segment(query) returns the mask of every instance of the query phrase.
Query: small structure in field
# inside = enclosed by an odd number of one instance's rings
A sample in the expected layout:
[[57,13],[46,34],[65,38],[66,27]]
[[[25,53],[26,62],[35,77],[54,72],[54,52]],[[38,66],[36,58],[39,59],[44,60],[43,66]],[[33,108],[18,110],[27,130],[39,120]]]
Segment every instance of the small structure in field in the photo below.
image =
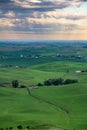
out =
[[81,73],[81,70],[77,70],[75,71],[77,74]]
[[24,57],[22,53],[20,56],[20,58],[23,58]]
[[19,66],[15,66],[15,68],[19,68]]

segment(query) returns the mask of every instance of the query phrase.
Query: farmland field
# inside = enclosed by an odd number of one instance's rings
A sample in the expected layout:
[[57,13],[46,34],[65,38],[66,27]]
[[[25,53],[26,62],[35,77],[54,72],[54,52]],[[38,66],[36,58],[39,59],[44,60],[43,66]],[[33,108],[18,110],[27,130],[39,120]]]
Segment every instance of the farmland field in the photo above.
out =
[[[42,41],[36,41],[32,42],[26,41],[27,42],[21,41],[0,41],[0,128],[6,129],[12,127],[16,129],[20,124],[25,130],[28,125],[30,129],[41,130],[46,130],[44,129],[53,130],[87,130],[87,41]],[[55,79],[57,78],[63,78],[64,80],[69,79],[75,79],[79,81],[77,83],[69,84],[58,85],[54,86],[55,85],[47,86],[45,85],[37,87],[37,83],[44,83],[45,80],[50,79]],[[18,80],[19,84],[19,88],[13,88],[12,83],[13,80]],[[31,93],[30,96],[26,88],[20,88],[21,85],[28,87]]]

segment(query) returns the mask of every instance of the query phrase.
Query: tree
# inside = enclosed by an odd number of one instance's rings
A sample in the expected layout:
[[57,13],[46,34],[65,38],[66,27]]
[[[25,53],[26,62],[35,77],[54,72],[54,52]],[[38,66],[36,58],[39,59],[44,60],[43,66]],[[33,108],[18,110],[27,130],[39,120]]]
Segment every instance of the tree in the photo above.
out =
[[49,80],[44,81],[44,85],[48,86],[52,85],[51,79],[47,79]]
[[12,127],[8,128],[11,130],[14,128]]
[[66,79],[64,83],[65,84],[77,83],[79,81],[75,79]]
[[12,82],[12,86],[15,88],[16,88],[20,85],[19,84],[18,80],[13,80]]
[[20,125],[16,127],[19,129],[23,129],[24,128]]
[[37,86],[43,86],[43,84],[42,83],[38,83]]
[[30,129],[30,127],[28,126],[25,128]]
[[59,85],[63,84],[63,79],[61,78],[57,79],[52,79],[52,84],[55,85]]
[[44,85],[50,86],[51,85],[59,85],[63,84],[63,79],[61,78],[57,78],[59,79],[49,79],[45,81],[44,80]]
[[25,85],[21,85],[20,88],[26,88],[26,86]]
[[3,130],[3,128],[0,128],[0,130]]

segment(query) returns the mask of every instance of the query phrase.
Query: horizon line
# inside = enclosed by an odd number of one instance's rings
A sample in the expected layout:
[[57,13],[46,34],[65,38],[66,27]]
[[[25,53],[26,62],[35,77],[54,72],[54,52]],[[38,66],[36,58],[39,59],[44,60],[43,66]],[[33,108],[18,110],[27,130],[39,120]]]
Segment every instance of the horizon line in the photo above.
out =
[[77,39],[79,40],[75,39],[67,39],[63,40],[65,39],[61,40],[63,39],[59,40],[58,39],[56,40],[52,39],[54,40],[46,39],[0,39],[0,41],[87,41],[87,40],[83,39],[81,40]]

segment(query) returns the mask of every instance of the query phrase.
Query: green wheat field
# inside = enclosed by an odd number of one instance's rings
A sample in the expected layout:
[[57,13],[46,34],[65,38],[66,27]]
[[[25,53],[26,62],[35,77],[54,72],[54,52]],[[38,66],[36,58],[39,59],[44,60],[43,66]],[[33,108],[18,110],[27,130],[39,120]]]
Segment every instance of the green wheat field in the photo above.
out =
[[[6,49],[9,48],[9,44],[4,43],[4,47],[1,41],[0,44],[0,129],[2,130],[11,129],[15,130],[19,129],[42,130],[87,130],[87,71],[86,73],[87,67],[87,58],[86,60],[87,52],[87,43],[68,43],[62,44],[64,43],[56,44],[58,43],[53,44],[47,43],[45,44],[35,43],[32,44],[26,43],[24,48],[24,44],[15,43],[11,44],[10,50]],[[47,86],[45,85],[41,86],[37,86],[38,83],[42,83],[48,79],[56,79],[54,78],[73,79],[79,80],[77,83],[69,84],[58,85],[54,86],[55,85]],[[19,88],[14,88],[12,85],[12,80],[18,80],[19,84]],[[29,94],[26,88],[20,88],[21,85],[26,85],[29,89],[31,94]],[[19,125],[22,128],[18,128]],[[78,73],[76,72],[81,71]]]

